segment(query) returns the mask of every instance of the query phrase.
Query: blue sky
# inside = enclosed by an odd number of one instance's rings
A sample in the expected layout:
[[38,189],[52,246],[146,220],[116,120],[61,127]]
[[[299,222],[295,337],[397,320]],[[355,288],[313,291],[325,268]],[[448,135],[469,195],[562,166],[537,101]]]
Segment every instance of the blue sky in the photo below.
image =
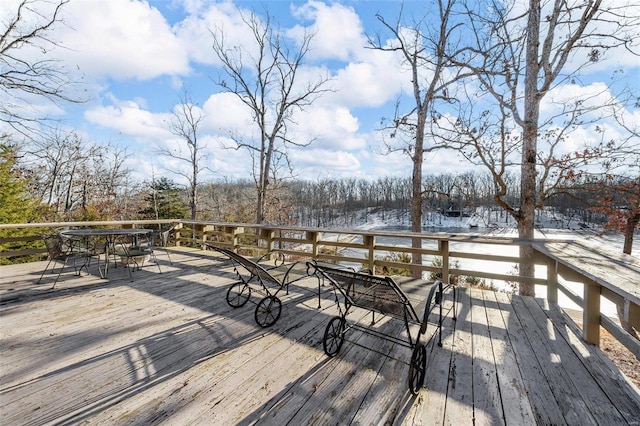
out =
[[[302,150],[290,150],[297,176],[309,179],[332,177],[372,177],[384,175],[411,176],[411,163],[408,157],[399,153],[387,155],[379,129],[381,117],[391,117],[396,99],[411,89],[410,77],[392,55],[366,48],[367,35],[382,29],[374,16],[379,13],[389,20],[395,20],[402,3],[398,1],[297,1],[277,0],[260,2],[250,1],[163,0],[157,1],[115,0],[71,0],[64,10],[65,26],[56,29],[55,38],[62,47],[50,53],[82,84],[76,88],[88,101],[81,104],[33,105],[61,121],[63,127],[74,130],[87,142],[110,143],[127,148],[131,155],[128,164],[137,179],[163,175],[182,181],[172,172],[182,166],[154,153],[158,147],[177,146],[178,142],[167,130],[167,123],[184,86],[204,115],[200,137],[207,147],[209,170],[202,176],[203,180],[250,178],[250,165],[246,151],[225,150],[222,145],[229,145],[228,132],[242,132],[250,138],[249,118],[235,98],[221,92],[214,82],[219,71],[211,45],[210,29],[222,25],[236,43],[249,43],[250,39],[239,22],[238,11],[253,9],[261,13],[266,6],[284,31],[295,35],[296,28],[311,27],[317,32],[307,63],[309,76],[321,69],[329,72],[335,92],[325,95],[300,117],[300,124],[293,134],[302,140],[314,140],[313,144]],[[616,67],[625,68],[625,81],[637,88],[639,84],[638,59],[618,54],[584,76],[583,86],[589,87],[608,80]],[[427,155],[424,171],[432,173],[464,171],[471,168],[450,152]],[[405,16],[429,14],[431,1],[404,2]],[[5,0],[0,7],[0,16],[12,13],[18,0]],[[636,111],[633,119],[640,120]]]

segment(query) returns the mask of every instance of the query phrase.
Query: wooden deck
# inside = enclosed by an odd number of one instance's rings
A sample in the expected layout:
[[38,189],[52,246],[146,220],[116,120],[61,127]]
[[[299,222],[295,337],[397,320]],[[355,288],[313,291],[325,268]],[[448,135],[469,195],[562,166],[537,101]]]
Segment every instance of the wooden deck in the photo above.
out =
[[[640,424],[640,395],[597,347],[583,343],[575,327],[560,310],[539,300],[474,289],[461,290],[457,323],[447,318],[443,348],[431,344],[425,388],[414,398],[406,383],[408,366],[399,360],[409,360],[411,350],[368,336],[350,336],[361,344],[390,354],[389,358],[346,342],[338,356],[329,360],[322,351],[322,336],[328,319],[336,313],[332,292],[325,287],[320,310],[314,294],[294,288],[283,300],[283,315],[273,327],[264,330],[254,323],[252,304],[234,310],[225,303],[226,290],[234,278],[229,262],[213,254],[196,250],[172,251],[173,266],[159,253],[163,274],[152,264],[135,273],[132,282],[123,268],[111,269],[107,281],[93,275],[74,276],[72,271],[63,274],[54,291],[49,289],[53,278],[35,284],[46,262],[0,267],[0,424],[7,425],[70,424],[294,424],[477,424],[552,424],[589,425]],[[318,283],[311,277],[299,283],[312,289]],[[399,326],[392,321],[379,325],[391,329]]]

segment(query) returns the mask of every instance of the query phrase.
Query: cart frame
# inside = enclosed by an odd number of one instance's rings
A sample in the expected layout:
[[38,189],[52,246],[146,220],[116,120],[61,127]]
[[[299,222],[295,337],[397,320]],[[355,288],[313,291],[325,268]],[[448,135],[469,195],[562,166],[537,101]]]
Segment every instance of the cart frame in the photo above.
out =
[[[443,301],[447,293],[452,293],[453,306],[447,311],[453,311],[452,319],[456,321],[456,287],[450,284],[444,284],[440,281],[431,282],[423,281],[424,285],[429,287],[428,295],[424,301],[424,312],[420,318],[408,297],[393,277],[366,274],[308,262],[307,266],[333,284],[339,315],[332,318],[327,325],[323,338],[323,349],[330,358],[337,355],[345,340],[345,336],[350,330],[355,329],[413,350],[409,366],[408,382],[410,391],[415,395],[423,385],[426,372],[426,343],[421,342],[421,336],[426,333],[430,316],[438,306],[436,326],[438,335],[438,346],[442,346],[442,326],[445,315]],[[372,327],[377,323],[376,314],[387,316],[403,321],[406,331],[406,336],[388,334]],[[347,320],[347,316],[353,311],[353,307],[364,309],[367,313],[356,321]],[[361,320],[371,313],[371,322],[366,326]],[[428,338],[427,343],[435,336],[435,332]],[[419,331],[411,332],[417,328],[412,325],[419,325]]]
[[[297,262],[288,264],[284,263],[284,256],[277,252],[269,252],[255,261],[228,249],[206,243],[205,246],[226,256],[231,260],[238,280],[232,284],[227,291],[226,300],[229,305],[234,308],[242,307],[250,300],[252,290],[264,296],[259,302],[250,301],[256,305],[254,316],[256,323],[262,327],[268,327],[276,323],[280,317],[282,308],[282,303],[278,296],[279,292],[285,289],[287,295],[289,285],[309,276],[309,268],[306,269],[306,274],[294,274],[294,269],[305,263]],[[273,265],[263,265],[258,262],[275,255],[277,257]],[[318,298],[320,298],[319,292],[318,288]]]

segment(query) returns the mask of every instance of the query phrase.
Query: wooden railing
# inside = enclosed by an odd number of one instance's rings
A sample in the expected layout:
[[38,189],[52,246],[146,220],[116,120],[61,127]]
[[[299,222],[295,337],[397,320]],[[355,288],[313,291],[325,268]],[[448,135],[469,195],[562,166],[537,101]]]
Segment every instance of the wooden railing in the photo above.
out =
[[[558,302],[558,291],[564,294],[583,311],[582,327],[585,340],[598,345],[600,338],[599,330],[602,325],[640,359],[640,343],[620,327],[615,315],[604,311],[600,298],[608,300],[611,305],[621,307],[626,319],[636,330],[640,330],[640,292],[596,279],[593,272],[581,272],[580,265],[574,267],[542,247],[551,243],[571,245],[571,241],[551,240],[521,240],[516,238],[459,234],[394,232],[377,230],[329,229],[287,227],[249,224],[219,223],[183,220],[151,220],[142,221],[42,223],[36,224],[0,224],[0,236],[4,229],[32,229],[34,234],[10,238],[0,238],[0,257],[8,257],[44,253],[44,248],[14,251],[2,249],[6,243],[34,241],[42,232],[71,227],[156,227],[177,222],[172,241],[176,246],[204,247],[206,243],[214,243],[244,254],[262,254],[269,251],[277,250],[293,258],[312,258],[325,261],[346,263],[372,271],[393,270],[417,271],[437,276],[445,282],[479,284],[491,287],[506,288],[525,281],[535,283],[537,290],[553,303]],[[514,273],[508,273],[520,262],[518,246],[532,243],[537,254],[531,262],[535,264],[536,274],[535,278],[523,278]],[[415,253],[421,254],[423,260],[422,264],[413,264],[403,261]],[[582,284],[582,296],[571,290],[567,282]],[[412,241],[415,237],[421,239],[421,249],[412,248]],[[634,283],[640,282],[640,266],[638,274]]]

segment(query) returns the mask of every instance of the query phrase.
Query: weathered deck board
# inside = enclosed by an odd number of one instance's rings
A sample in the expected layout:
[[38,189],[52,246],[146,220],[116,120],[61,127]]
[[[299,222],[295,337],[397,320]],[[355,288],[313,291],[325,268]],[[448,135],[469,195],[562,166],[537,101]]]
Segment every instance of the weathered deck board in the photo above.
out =
[[[252,303],[233,310],[225,301],[226,290],[235,277],[230,264],[220,257],[197,250],[172,250],[172,266],[161,255],[162,275],[153,264],[135,272],[130,282],[125,268],[111,269],[108,281],[90,275],[74,276],[71,269],[63,274],[54,291],[50,291],[51,277],[42,284],[36,284],[45,262],[0,267],[0,419],[1,425],[82,424],[425,424],[638,424],[640,409],[640,396],[598,348],[587,344],[575,335],[579,332],[559,309],[543,301],[480,290],[461,289],[458,320],[446,317],[442,348],[432,340],[428,347],[428,367],[425,387],[416,398],[409,393],[407,380],[410,349],[355,331],[348,337],[359,345],[346,342],[337,357],[328,359],[321,348],[325,324],[337,313],[331,289],[324,286],[319,310],[316,278],[299,281],[305,292],[293,285],[288,296],[282,293],[283,309],[280,321],[265,330],[256,325]],[[377,326],[403,333],[403,324],[394,320],[380,322]],[[387,358],[366,347],[390,354]]]
[[[447,391],[449,383],[450,373],[450,367],[453,351],[449,350],[441,350],[434,340],[428,349],[428,354],[427,375],[425,379],[425,387],[428,391],[420,394],[411,408],[407,417],[411,423],[418,424],[432,424],[433,419],[439,419],[444,418],[447,400]],[[455,336],[455,323],[451,314],[444,319],[443,348],[452,348]]]
[[[546,336],[542,336],[545,341],[544,349],[554,362],[554,369],[547,370],[555,375],[566,372],[568,378],[575,387],[564,390],[575,390],[576,394],[569,395],[572,400],[581,399],[589,406],[587,411],[594,420],[594,424],[625,424],[624,420],[618,411],[576,355],[562,336],[554,326],[550,319],[533,298],[521,299],[531,314],[539,330],[548,332]],[[558,358],[562,366],[558,368]],[[580,415],[586,416],[587,412]],[[583,417],[585,424],[587,420]]]
[[[552,347],[551,340],[555,338],[553,331],[546,328],[540,329],[536,323],[534,313],[530,312],[522,298],[512,298],[512,305],[521,322],[525,333],[534,351],[536,359],[546,380],[549,384],[552,392],[566,421],[571,424],[579,422],[584,425],[591,424],[597,424],[588,407],[588,401],[575,397],[578,393],[577,385],[573,380],[563,363],[564,359]],[[572,362],[569,358],[568,363]]]
[[566,425],[567,423],[552,393],[550,385],[545,376],[543,370],[536,357],[531,342],[526,335],[520,318],[515,312],[510,299],[505,293],[495,293],[500,311],[501,310],[509,340],[508,342],[512,347],[524,387],[523,403],[528,399],[532,409],[536,424],[555,425]]
[[502,404],[505,423],[519,425],[534,424],[534,417],[531,405],[527,397],[525,386],[520,374],[520,370],[513,347],[510,341],[506,323],[494,292],[483,292],[483,296],[492,348],[496,362],[497,386],[499,390]]
[[492,342],[487,317],[487,309],[484,303],[482,291],[477,289],[471,289],[470,294],[475,302],[472,306],[472,317],[473,321],[472,328],[473,372],[473,382],[474,416],[476,425],[497,425],[504,424],[504,416],[497,379],[497,372],[503,362],[501,354],[493,350]]
[[472,362],[473,357],[472,346],[472,310],[470,294],[466,292],[459,292],[459,308],[454,337],[451,347],[444,348],[452,351],[452,356],[449,373],[449,380],[447,392],[446,409],[444,413],[444,425],[457,425],[464,424],[474,417],[473,408],[473,366]]
[[620,375],[615,375],[616,368],[610,359],[599,349],[586,343],[579,337],[581,331],[557,305],[550,306],[543,300],[536,300],[540,306],[551,320],[557,333],[563,337],[569,348],[575,352],[578,360],[582,363],[597,384],[608,384],[600,387],[619,413],[631,424],[640,424],[640,416],[638,410],[640,395],[630,382]]

